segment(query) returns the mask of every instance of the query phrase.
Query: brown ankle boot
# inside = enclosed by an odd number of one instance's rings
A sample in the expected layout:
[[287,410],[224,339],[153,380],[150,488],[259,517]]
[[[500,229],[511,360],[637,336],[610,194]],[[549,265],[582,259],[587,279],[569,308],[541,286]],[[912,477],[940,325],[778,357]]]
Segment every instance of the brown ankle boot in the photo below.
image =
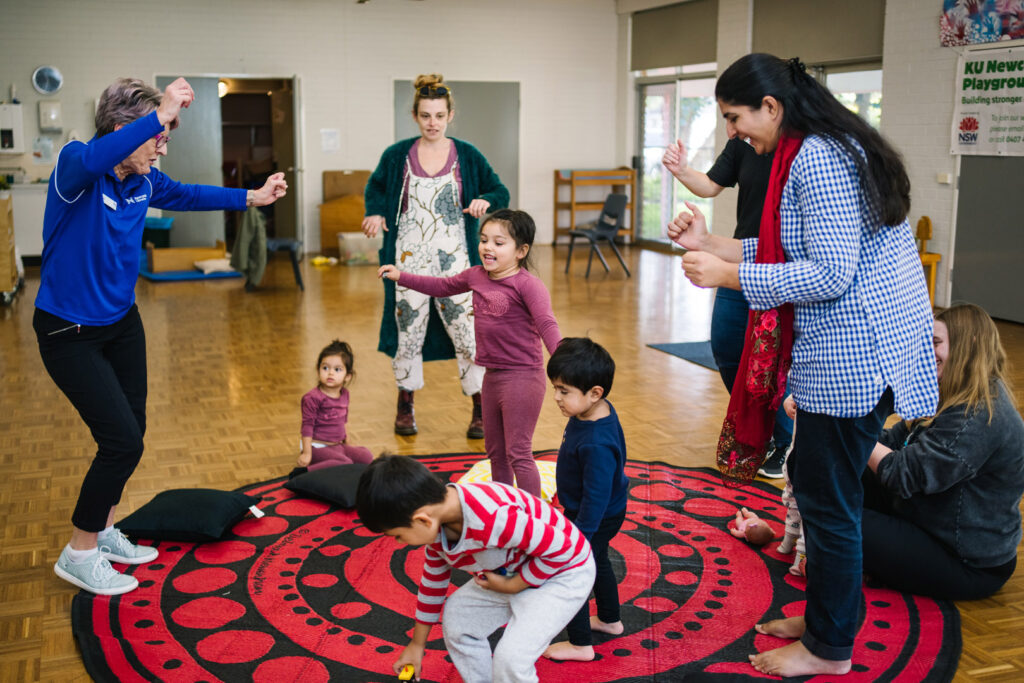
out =
[[484,431],[482,417],[481,398],[481,394],[478,392],[471,396],[473,402],[472,415],[471,421],[467,430],[467,438],[472,439],[480,439],[484,438]]
[[415,422],[414,409],[414,392],[410,391],[400,390],[398,395],[397,412],[394,430],[396,434],[405,436],[417,434],[417,427]]

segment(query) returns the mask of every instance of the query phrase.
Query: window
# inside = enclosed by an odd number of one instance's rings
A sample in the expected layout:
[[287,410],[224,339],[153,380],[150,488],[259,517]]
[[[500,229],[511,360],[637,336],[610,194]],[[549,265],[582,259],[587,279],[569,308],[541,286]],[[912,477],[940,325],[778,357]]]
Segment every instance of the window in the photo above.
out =
[[882,70],[877,68],[872,70],[852,71],[833,73],[826,72],[825,83],[828,88],[842,104],[865,120],[877,130],[880,125],[882,90]]
[[699,78],[662,83],[644,84],[640,86],[641,117],[640,142],[642,161],[640,172],[641,220],[639,240],[669,243],[666,226],[684,206],[685,201],[693,201],[708,218],[709,224],[712,219],[712,204],[710,200],[699,198],[691,193],[662,166],[661,160],[665,147],[679,138],[686,148],[688,164],[703,171],[708,170],[716,157],[714,145],[718,110],[713,96],[715,79]]

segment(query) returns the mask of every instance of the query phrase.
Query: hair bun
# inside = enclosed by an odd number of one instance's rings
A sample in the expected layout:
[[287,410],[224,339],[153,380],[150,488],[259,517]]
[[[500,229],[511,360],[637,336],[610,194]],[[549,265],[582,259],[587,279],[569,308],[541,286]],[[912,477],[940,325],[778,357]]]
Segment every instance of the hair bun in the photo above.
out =
[[440,74],[432,73],[434,74],[421,74],[415,79],[413,87],[418,90],[419,88],[436,85],[444,83],[444,77]]

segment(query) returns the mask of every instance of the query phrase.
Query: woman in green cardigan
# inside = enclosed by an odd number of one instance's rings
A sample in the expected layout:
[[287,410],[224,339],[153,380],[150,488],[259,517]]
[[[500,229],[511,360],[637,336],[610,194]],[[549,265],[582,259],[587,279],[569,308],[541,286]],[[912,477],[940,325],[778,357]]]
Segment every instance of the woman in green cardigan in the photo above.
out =
[[[365,190],[366,215],[361,224],[365,235],[372,237],[384,230],[379,263],[399,265],[403,271],[416,274],[447,277],[480,263],[478,251],[478,219],[486,213],[508,206],[509,193],[481,153],[474,146],[444,135],[454,113],[452,91],[438,74],[417,77],[412,112],[422,136],[401,141],[386,149]],[[480,392],[484,370],[474,363],[476,347],[472,322],[472,293],[432,301],[429,297],[399,286],[384,278],[385,300],[378,350],[390,355],[399,392],[395,432],[403,436],[417,433],[413,406],[414,392],[424,386],[422,361],[457,358],[462,391],[474,401],[467,438],[483,438]]]

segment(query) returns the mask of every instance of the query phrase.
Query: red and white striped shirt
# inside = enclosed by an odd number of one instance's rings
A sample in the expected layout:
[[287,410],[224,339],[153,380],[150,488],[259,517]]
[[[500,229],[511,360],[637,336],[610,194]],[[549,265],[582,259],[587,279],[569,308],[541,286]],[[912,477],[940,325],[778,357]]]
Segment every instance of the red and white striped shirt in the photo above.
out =
[[442,608],[449,586],[452,566],[473,573],[504,569],[508,575],[519,574],[529,586],[539,586],[552,576],[584,564],[591,554],[590,545],[581,532],[557,509],[540,499],[515,487],[498,483],[476,483],[472,484],[450,484],[459,495],[463,516],[462,537],[455,543],[448,541],[442,529],[436,541],[425,546],[425,560],[417,598],[416,621],[431,624],[440,621]]

